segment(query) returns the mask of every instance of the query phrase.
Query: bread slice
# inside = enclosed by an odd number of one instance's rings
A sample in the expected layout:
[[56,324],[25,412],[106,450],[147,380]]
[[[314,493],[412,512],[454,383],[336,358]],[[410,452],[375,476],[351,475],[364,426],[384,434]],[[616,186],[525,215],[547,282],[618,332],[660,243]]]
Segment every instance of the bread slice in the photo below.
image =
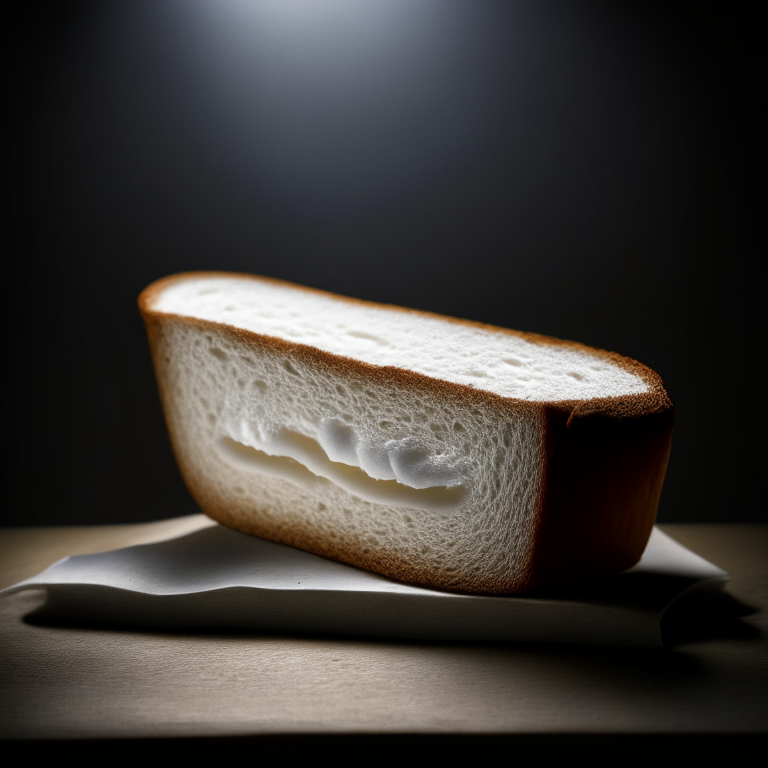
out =
[[272,279],[228,273],[186,273],[162,279],[143,291],[138,302],[146,325],[172,445],[189,490],[206,514],[228,526],[418,585],[476,593],[517,593],[625,569],[639,561],[654,521],[670,449],[674,412],[659,375],[633,360],[575,343],[401,308],[358,301]]

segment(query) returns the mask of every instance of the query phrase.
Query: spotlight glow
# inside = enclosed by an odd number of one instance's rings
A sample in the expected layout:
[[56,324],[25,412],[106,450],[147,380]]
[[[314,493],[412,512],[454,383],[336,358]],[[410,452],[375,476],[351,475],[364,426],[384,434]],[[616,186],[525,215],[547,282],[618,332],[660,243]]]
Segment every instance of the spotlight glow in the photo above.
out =
[[196,120],[206,122],[205,134],[224,147],[233,173],[267,182],[271,192],[305,207],[317,207],[330,192],[353,203],[419,189],[438,182],[479,144],[476,98],[469,84],[478,80],[473,71],[472,26],[479,17],[468,4],[444,0],[232,0],[201,2],[174,3],[174,12],[185,16],[186,55],[195,71],[194,78],[198,84]]

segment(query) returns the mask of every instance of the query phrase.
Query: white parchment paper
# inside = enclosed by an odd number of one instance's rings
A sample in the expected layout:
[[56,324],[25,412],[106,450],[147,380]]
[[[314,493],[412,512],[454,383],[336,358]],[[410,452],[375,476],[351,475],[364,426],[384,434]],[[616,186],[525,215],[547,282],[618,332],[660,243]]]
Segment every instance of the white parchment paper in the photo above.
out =
[[46,603],[37,613],[37,619],[50,622],[71,622],[168,631],[239,631],[369,636],[450,642],[525,641],[630,646],[661,646],[661,616],[672,603],[693,592],[722,587],[729,575],[655,528],[641,562],[629,571],[560,589],[509,597],[463,595],[410,586],[286,546],[238,533],[211,522],[201,529],[170,540],[102,553],[65,558],[38,575],[5,589],[5,593],[44,586],[48,593]]

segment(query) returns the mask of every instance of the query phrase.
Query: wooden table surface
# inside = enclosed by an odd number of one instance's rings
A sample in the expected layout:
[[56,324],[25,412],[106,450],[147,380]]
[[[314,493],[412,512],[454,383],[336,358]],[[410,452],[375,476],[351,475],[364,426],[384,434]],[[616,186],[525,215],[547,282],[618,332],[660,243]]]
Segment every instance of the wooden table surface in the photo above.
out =
[[[579,734],[606,738],[637,735],[757,735],[768,733],[768,567],[768,525],[663,525],[664,532],[733,574],[725,594],[698,614],[681,615],[666,628],[671,643],[664,649],[613,649],[531,644],[436,644],[325,637],[262,635],[167,634],[94,628],[38,626],[23,620],[43,599],[43,592],[29,590],[0,598],[0,738],[46,740],[333,734],[476,734],[516,736]],[[130,526],[0,529],[0,588],[35,574],[61,557],[159,540],[194,528],[193,518]]]

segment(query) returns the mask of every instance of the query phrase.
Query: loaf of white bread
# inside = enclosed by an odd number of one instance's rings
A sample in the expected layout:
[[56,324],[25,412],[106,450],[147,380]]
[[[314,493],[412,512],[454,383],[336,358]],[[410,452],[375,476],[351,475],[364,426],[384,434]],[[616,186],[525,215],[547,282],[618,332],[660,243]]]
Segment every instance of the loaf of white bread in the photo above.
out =
[[188,273],[165,278],[149,286],[138,299],[148,335],[172,445],[187,486],[204,512],[224,525],[418,585],[474,593],[518,593],[625,569],[639,561],[653,526],[670,448],[674,411],[659,375],[635,361],[581,344],[395,307],[355,300],[267,278],[227,273]]

